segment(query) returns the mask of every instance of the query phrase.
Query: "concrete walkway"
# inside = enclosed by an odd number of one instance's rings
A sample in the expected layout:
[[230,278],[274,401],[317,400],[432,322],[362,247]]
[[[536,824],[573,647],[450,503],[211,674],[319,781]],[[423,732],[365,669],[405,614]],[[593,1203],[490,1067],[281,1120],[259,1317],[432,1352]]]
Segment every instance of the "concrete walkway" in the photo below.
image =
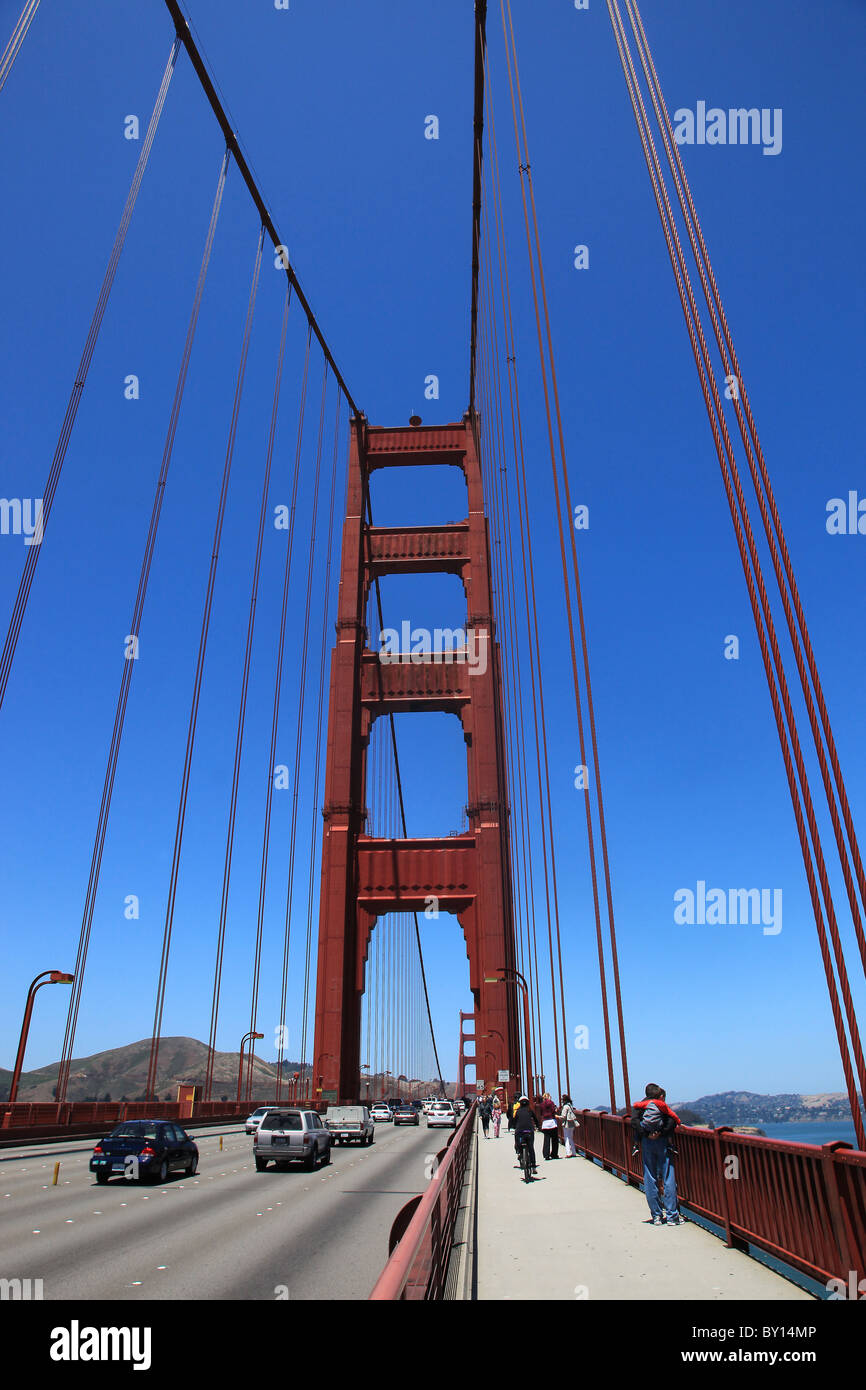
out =
[[516,1164],[513,1139],[503,1126],[499,1140],[485,1139],[478,1124],[477,1292],[479,1300],[722,1300],[813,1301],[811,1295],[742,1252],[728,1249],[723,1241],[691,1222],[679,1228],[652,1227],[643,1192],[627,1185],[580,1155],[546,1162],[541,1157],[541,1135],[536,1135],[537,1179],[526,1185]]

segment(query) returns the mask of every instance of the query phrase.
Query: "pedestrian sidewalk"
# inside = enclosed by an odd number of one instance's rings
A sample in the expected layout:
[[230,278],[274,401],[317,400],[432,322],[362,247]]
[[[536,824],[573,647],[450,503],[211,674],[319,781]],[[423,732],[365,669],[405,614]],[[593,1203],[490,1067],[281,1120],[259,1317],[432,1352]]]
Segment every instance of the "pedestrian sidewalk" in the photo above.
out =
[[485,1139],[478,1123],[477,1297],[481,1300],[605,1300],[812,1300],[808,1293],[744,1253],[732,1249],[693,1222],[675,1228],[651,1226],[645,1195],[581,1156],[543,1161],[540,1135],[536,1135],[537,1179],[526,1185],[518,1168],[512,1136],[503,1125],[499,1139]]

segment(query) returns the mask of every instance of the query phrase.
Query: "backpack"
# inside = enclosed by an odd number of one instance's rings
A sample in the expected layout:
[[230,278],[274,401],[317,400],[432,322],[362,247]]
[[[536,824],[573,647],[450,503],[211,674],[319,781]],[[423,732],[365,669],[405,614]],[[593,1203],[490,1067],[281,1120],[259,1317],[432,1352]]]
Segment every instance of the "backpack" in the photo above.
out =
[[649,1101],[643,1110],[639,1124],[640,1133],[642,1137],[653,1137],[661,1134],[664,1126],[664,1116],[655,1101]]

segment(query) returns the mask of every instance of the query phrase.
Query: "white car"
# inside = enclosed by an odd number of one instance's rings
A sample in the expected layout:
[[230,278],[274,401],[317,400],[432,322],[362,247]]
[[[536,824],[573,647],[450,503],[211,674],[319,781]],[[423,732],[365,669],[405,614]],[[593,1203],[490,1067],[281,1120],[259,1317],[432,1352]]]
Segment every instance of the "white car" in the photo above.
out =
[[454,1107],[450,1101],[436,1101],[431,1106],[427,1114],[427,1127],[450,1127],[456,1129],[457,1117]]
[[269,1109],[276,1108],[272,1105],[270,1106],[261,1106],[254,1111],[245,1121],[245,1131],[247,1135],[255,1134],[262,1119]]
[[388,1104],[380,1103],[373,1106],[371,1112],[371,1117],[375,1123],[392,1121],[394,1117]]

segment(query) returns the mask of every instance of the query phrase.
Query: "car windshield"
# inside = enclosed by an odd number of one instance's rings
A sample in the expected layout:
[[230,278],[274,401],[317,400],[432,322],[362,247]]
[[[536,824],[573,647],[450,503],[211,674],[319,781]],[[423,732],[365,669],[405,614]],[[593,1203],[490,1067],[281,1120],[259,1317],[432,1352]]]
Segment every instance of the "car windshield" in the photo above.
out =
[[130,1138],[154,1140],[158,1137],[157,1127],[153,1124],[139,1122],[135,1123],[131,1122],[117,1127],[112,1133],[110,1138]]
[[268,1131],[299,1131],[303,1128],[301,1115],[297,1112],[289,1113],[270,1112],[266,1114],[259,1128]]

